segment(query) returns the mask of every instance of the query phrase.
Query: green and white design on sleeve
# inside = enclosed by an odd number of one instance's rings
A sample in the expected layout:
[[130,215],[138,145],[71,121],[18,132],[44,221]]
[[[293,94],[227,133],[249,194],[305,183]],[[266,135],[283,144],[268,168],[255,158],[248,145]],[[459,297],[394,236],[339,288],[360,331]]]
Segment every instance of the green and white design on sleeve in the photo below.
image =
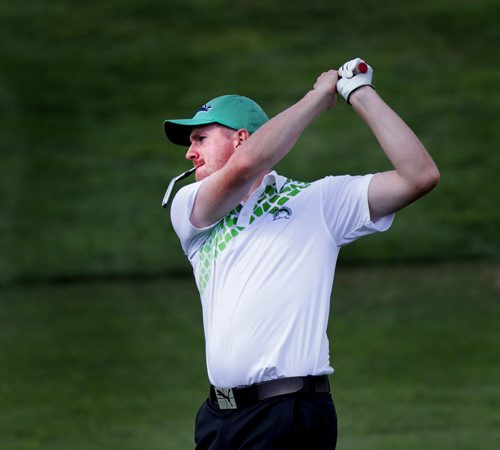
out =
[[[213,261],[217,259],[219,253],[224,251],[231,240],[247,227],[236,225],[240,211],[242,210],[242,205],[239,205],[225,216],[214,228],[200,250],[200,274],[198,282],[198,288],[202,296],[210,278]],[[307,187],[312,183],[297,181],[287,180],[280,192],[276,192],[275,184],[269,185],[261,195],[254,206],[249,222],[251,224],[259,217],[267,213],[273,214],[281,207]]]

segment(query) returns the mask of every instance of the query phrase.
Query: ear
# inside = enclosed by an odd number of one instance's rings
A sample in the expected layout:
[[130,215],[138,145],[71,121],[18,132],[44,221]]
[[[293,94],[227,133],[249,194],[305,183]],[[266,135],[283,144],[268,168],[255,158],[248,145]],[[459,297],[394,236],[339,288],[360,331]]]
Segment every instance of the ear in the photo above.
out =
[[239,129],[235,134],[235,149],[245,142],[248,138],[250,135],[249,131],[245,129]]

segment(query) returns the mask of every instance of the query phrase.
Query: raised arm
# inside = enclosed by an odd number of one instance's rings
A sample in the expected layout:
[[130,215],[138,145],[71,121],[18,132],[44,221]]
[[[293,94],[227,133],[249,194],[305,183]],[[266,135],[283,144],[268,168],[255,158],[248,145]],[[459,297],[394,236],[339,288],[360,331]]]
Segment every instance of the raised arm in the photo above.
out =
[[376,174],[369,185],[369,202],[371,218],[374,220],[401,209],[427,193],[438,184],[440,174],[436,165],[418,138],[408,126],[379,96],[374,90],[368,87],[364,87],[357,90],[351,97],[351,103],[358,114],[370,127],[393,166],[395,170]]
[[224,166],[207,177],[202,183],[195,202],[190,219],[192,224],[197,227],[208,226],[223,217],[243,200],[254,186],[265,174],[291,150],[305,129],[319,114],[335,105],[335,88],[337,80],[337,71],[332,70],[322,74],[315,83],[314,88],[310,91],[299,101],[267,122],[253,134],[249,137],[241,129],[234,135],[234,145],[235,151]]
[[[352,79],[353,90],[343,90],[349,82],[339,80],[340,91],[373,132],[395,170],[385,172],[375,175],[370,184],[368,196],[371,218],[374,220],[401,209],[427,193],[437,185],[440,176],[438,168],[421,142],[409,127],[380,97],[375,90],[370,87],[372,69],[368,73],[355,75]],[[343,73],[343,68],[338,72]],[[355,81],[358,76],[360,81]]]

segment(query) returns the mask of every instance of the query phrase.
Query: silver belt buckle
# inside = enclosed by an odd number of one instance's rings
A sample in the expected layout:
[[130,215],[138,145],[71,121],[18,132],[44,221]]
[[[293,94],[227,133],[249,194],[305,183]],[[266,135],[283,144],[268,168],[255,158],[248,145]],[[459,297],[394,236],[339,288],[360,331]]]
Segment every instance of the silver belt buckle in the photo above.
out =
[[229,388],[215,388],[216,396],[219,408],[224,410],[229,409],[237,409],[236,400],[234,396],[233,389]]

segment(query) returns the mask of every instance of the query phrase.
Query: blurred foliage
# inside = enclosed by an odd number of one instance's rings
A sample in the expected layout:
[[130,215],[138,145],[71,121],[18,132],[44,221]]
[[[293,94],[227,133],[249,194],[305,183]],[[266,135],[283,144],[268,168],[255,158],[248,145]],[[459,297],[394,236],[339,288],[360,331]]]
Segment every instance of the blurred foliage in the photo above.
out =
[[[272,116],[300,98],[324,69],[335,68],[351,57],[362,56],[375,67],[375,87],[422,139],[441,168],[442,182],[436,191],[398,215],[391,232],[355,243],[341,257],[346,263],[461,258],[498,258],[500,251],[499,115],[500,95],[499,33],[497,23],[500,5],[492,0],[431,0],[383,3],[367,0],[336,5],[329,0],[212,2],[197,0],[93,1],[29,0],[22,3],[0,2],[0,281],[46,278],[184,272],[190,270],[160,202],[168,180],[188,167],[183,150],[172,145],[163,136],[162,121],[169,117],[191,117],[201,103],[220,94],[235,92],[255,98]],[[376,172],[390,167],[368,129],[342,101],[335,109],[319,118],[304,135],[293,152],[277,168],[291,178],[309,180],[331,174]]]

